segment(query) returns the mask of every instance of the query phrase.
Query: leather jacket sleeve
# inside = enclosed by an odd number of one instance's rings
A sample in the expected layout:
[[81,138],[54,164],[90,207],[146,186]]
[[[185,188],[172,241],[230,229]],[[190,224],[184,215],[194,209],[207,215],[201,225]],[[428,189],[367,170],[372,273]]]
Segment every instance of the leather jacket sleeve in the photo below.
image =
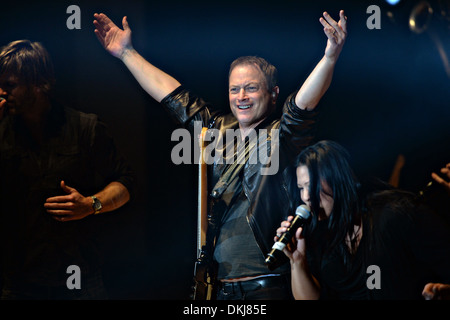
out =
[[295,99],[297,92],[293,92],[287,99],[283,108],[283,112],[280,123],[280,143],[284,148],[283,152],[288,152],[290,157],[296,157],[302,150],[302,149],[311,144],[316,133],[316,125],[318,113],[317,108],[313,111],[308,111],[300,109],[295,103]]
[[210,127],[210,123],[218,112],[214,112],[212,106],[201,98],[197,96],[190,91],[180,86],[162,100],[161,103],[175,122],[193,131],[194,121],[201,121],[203,126]]

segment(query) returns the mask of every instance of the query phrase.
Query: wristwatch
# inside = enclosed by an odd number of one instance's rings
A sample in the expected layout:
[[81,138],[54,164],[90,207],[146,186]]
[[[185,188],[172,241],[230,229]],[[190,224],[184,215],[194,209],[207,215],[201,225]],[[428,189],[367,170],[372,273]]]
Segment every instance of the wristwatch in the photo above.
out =
[[100,213],[100,212],[102,208],[102,204],[100,200],[96,197],[95,196],[91,196],[92,200],[93,200],[92,205],[92,206],[94,210],[94,214],[96,214]]

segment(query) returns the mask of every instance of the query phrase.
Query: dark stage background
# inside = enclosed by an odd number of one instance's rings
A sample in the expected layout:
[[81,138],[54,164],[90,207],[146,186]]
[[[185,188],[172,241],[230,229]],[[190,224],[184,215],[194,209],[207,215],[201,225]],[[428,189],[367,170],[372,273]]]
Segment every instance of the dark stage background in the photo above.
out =
[[[92,22],[94,12],[104,12],[120,25],[122,16],[126,14],[133,33],[133,45],[144,57],[217,106],[228,109],[227,86],[228,66],[234,58],[243,55],[261,55],[279,68],[280,103],[302,83],[323,54],[327,39],[318,20],[325,9],[337,19],[339,9],[345,9],[348,20],[349,35],[336,69],[332,85],[321,103],[322,113],[318,138],[334,139],[350,150],[357,173],[388,179],[398,155],[403,154],[406,160],[400,182],[400,187],[417,192],[430,180],[430,173],[438,170],[450,161],[449,98],[450,80],[431,32],[441,40],[443,53],[450,54],[449,10],[445,19],[440,14],[439,3],[448,6],[448,1],[430,1],[435,11],[428,33],[416,34],[408,30],[408,15],[416,1],[403,1],[397,6],[391,6],[380,0],[364,1],[210,1],[206,2],[194,1],[17,1],[12,4],[2,4],[0,14],[0,45],[20,38],[43,42],[54,60],[57,77],[57,97],[68,105],[83,111],[98,114],[108,125],[116,143],[132,164],[139,176],[139,190],[136,200],[117,213],[103,216],[104,228],[98,231],[105,255],[105,278],[112,299],[185,299],[189,297],[195,257],[196,201],[196,169],[194,165],[175,165],[170,161],[171,150],[178,142],[171,142],[171,133],[177,128],[162,109],[140,87],[122,63],[105,52],[94,35]],[[81,10],[81,30],[69,30],[66,26],[67,6],[77,4]],[[369,30],[365,23],[370,16],[365,10],[373,3],[381,8],[381,29]]]

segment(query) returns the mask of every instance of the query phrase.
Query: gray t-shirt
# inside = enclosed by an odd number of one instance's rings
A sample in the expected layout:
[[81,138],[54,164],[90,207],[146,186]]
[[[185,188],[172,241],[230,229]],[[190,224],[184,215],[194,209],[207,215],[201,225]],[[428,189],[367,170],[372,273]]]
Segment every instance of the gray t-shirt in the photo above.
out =
[[[218,279],[230,279],[268,274],[269,270],[265,264],[265,258],[257,244],[247,219],[247,214],[250,204],[243,190],[241,172],[240,176],[236,177],[230,184],[222,197],[229,209],[224,214],[220,231],[214,253],[214,258],[218,264]],[[283,268],[279,268],[275,273],[284,272]]]

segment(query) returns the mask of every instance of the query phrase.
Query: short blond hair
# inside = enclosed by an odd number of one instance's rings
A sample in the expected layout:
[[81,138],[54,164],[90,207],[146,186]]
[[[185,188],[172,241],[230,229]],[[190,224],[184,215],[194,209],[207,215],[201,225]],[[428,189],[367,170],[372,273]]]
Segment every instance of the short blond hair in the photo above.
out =
[[234,68],[240,65],[253,65],[260,69],[264,75],[268,87],[268,91],[271,91],[277,84],[277,80],[278,72],[275,66],[271,64],[263,58],[256,56],[243,56],[236,59],[231,63],[229,71],[229,77]]

